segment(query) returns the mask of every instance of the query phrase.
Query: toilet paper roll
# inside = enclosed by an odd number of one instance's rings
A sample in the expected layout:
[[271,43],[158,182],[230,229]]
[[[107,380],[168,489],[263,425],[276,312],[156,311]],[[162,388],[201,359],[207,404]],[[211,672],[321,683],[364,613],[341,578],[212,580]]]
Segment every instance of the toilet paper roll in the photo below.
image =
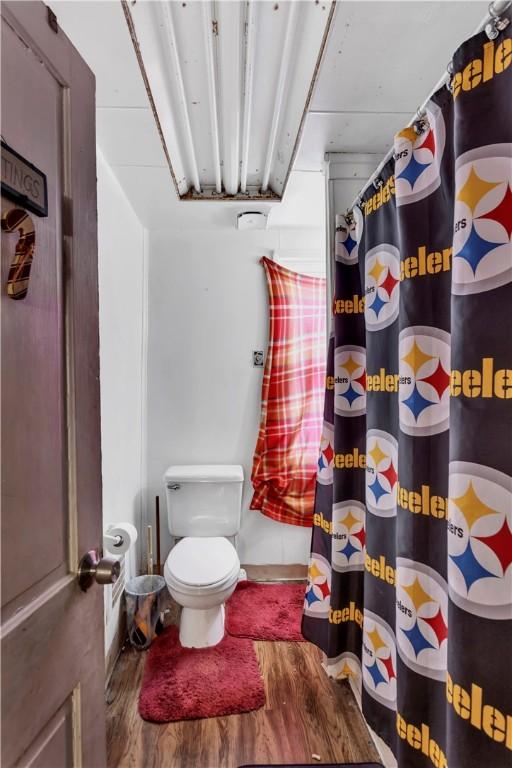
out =
[[138,536],[137,530],[132,524],[123,522],[109,528],[104,535],[103,542],[104,549],[115,555],[121,555],[126,553],[137,540]]

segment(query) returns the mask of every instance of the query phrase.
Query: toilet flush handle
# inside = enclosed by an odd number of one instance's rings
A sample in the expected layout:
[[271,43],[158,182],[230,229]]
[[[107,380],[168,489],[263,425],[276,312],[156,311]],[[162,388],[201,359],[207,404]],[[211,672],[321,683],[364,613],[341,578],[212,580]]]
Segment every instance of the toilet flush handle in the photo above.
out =
[[170,490],[176,491],[180,489],[180,487],[181,487],[179,483],[168,483],[166,487]]

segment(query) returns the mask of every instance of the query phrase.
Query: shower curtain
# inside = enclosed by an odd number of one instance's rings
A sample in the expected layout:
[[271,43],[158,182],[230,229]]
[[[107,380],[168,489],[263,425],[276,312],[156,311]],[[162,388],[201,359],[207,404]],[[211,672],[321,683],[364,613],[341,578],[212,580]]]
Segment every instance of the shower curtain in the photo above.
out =
[[391,747],[400,768],[489,766],[503,768],[512,764],[512,210],[512,42],[510,25],[493,41],[482,32],[460,47],[454,57],[451,91],[443,87],[428,103],[425,118],[395,136],[394,156],[335,235],[335,291],[310,562],[302,634],[325,651],[327,670],[336,678],[349,678],[361,694],[362,710],[370,726]]

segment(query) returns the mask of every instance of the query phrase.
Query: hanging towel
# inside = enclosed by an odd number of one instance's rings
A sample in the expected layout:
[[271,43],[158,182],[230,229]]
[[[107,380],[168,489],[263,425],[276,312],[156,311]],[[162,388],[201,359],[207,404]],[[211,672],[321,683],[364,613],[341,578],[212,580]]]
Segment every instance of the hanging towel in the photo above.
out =
[[280,266],[269,259],[263,258],[269,293],[269,342],[262,387],[262,400],[260,428],[253,461],[252,479],[254,493],[250,507],[277,521],[302,526],[311,526],[314,502],[315,482],[318,460],[317,446],[321,436],[325,377],[325,319],[326,279],[302,275]]

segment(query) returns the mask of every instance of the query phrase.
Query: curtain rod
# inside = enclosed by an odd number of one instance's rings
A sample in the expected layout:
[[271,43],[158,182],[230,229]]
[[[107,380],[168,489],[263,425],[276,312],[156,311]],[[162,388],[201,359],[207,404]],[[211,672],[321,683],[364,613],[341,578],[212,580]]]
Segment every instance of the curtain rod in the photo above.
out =
[[[489,10],[485,17],[474,32],[472,37],[485,29],[488,34],[489,39],[495,39],[501,30],[499,26],[499,16],[508,9],[512,2],[512,0],[496,0],[489,4]],[[374,172],[369,178],[363,188],[359,191],[347,212],[352,210],[358,203],[360,199],[375,179],[377,179],[385,165],[391,158],[395,149],[392,146]],[[432,97],[451,77],[451,73],[447,70],[434,87],[407,125],[407,128],[416,122],[424,111],[426,106]],[[486,29],[489,24],[489,30]]]

